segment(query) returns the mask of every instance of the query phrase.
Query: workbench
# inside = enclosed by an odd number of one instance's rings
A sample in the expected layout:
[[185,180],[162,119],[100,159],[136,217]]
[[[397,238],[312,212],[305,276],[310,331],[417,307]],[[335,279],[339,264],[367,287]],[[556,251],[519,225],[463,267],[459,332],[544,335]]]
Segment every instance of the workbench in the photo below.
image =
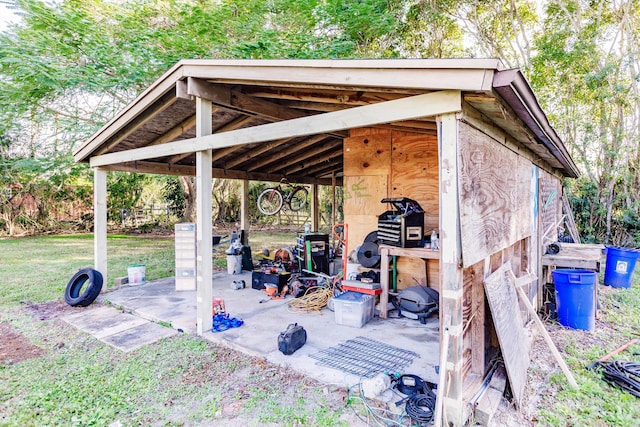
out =
[[548,267],[547,276],[554,267],[562,268],[572,268],[592,270],[598,272],[600,271],[601,263],[603,256],[603,250],[606,246],[599,244],[589,244],[559,243],[560,251],[556,254],[546,254],[542,256],[542,265]]
[[[383,245],[379,245],[379,252],[381,257],[380,264],[380,271],[385,272],[389,271],[389,256],[401,256],[419,258],[427,260],[430,259],[440,260],[440,252],[429,249],[421,248],[406,248]],[[380,281],[382,292],[380,295],[380,309],[379,318],[387,318],[388,310],[388,304],[389,300],[388,296],[389,290],[389,274],[380,274]]]

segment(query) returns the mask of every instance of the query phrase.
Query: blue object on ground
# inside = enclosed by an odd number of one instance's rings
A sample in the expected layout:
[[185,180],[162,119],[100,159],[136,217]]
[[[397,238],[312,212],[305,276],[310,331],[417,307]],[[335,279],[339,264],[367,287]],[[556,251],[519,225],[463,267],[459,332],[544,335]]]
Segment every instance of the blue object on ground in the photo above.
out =
[[222,314],[217,314],[213,316],[213,325],[212,332],[219,332],[227,330],[231,328],[236,328],[241,326],[245,323],[243,320],[235,318],[230,318],[227,313],[220,313]]
[[604,284],[610,286],[617,288],[629,288],[631,285],[636,261],[640,253],[639,251],[634,249],[607,247],[606,252],[606,263],[604,280]]
[[595,272],[590,270],[555,269],[552,273],[555,287],[555,291],[558,320],[562,325],[575,329],[586,330],[593,330],[595,326],[596,298],[596,285],[597,281]]

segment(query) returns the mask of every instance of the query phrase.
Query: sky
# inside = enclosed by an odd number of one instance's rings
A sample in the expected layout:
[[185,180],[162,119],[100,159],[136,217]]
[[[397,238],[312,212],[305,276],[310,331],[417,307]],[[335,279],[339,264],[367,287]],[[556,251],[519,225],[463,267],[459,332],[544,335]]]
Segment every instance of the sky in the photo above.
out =
[[6,2],[0,1],[0,32],[5,32],[8,28],[8,23],[15,22],[19,19],[17,15],[15,15],[14,11],[8,8]]

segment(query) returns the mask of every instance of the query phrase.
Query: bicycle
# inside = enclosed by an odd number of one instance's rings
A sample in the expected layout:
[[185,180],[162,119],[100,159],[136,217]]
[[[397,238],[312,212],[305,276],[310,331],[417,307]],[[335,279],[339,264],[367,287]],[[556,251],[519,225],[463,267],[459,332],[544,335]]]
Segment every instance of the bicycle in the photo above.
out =
[[[290,184],[286,178],[283,178],[277,186],[266,189],[258,195],[257,203],[259,211],[265,215],[276,215],[282,208],[286,204],[291,211],[299,211],[307,205],[308,191],[307,186]],[[285,184],[287,187],[282,188],[281,184]]]

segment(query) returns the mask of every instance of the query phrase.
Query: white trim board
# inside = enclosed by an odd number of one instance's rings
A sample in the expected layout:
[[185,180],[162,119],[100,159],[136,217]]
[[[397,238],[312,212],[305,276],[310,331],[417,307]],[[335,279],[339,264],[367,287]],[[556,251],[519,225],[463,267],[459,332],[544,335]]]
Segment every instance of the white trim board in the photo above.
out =
[[194,152],[209,149],[218,149],[232,146],[269,141],[289,137],[305,136],[404,120],[409,120],[462,111],[462,99],[460,90],[444,90],[370,105],[267,124],[158,145],[105,154],[91,158],[90,163],[91,167],[102,166],[130,161],[135,161]]

